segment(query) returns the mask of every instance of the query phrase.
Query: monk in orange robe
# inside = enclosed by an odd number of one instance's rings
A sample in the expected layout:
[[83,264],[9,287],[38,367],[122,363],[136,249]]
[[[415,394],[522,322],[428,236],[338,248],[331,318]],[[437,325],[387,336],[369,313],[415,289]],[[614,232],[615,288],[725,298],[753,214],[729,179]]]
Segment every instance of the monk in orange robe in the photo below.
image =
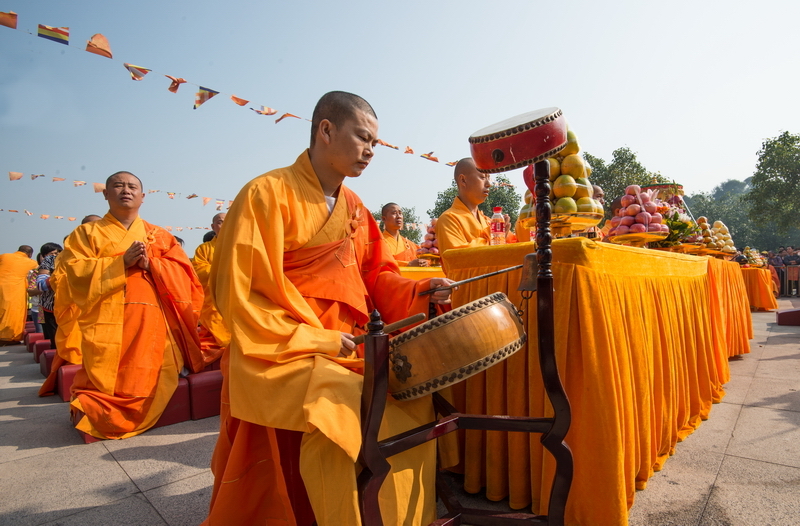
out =
[[439,217],[436,226],[436,236],[441,254],[450,249],[489,245],[491,238],[489,220],[478,207],[485,201],[489,194],[491,186],[490,175],[478,171],[472,158],[464,158],[455,165],[454,176],[458,189],[458,195],[454,200],[453,205]]
[[81,225],[67,239],[54,273],[57,284],[56,309],[61,311],[65,303],[75,303],[83,369],[76,375],[72,388],[71,414],[78,430],[100,439],[120,439],[137,435],[153,426],[162,414],[177,386],[180,371],[185,367],[192,371],[198,371],[205,367],[196,330],[198,315],[202,302],[202,289],[185,254],[171,234],[142,220],[137,214],[145,196],[140,179],[128,172],[118,172],[108,178],[104,192],[110,210],[101,220]]
[[226,217],[226,213],[220,212],[213,217],[211,227],[215,235],[211,240],[200,245],[196,250],[192,262],[199,280],[203,287],[204,299],[199,321],[200,325],[199,332],[201,347],[209,360],[216,361],[222,354],[225,347],[230,343],[230,333],[215,306],[208,287],[211,267],[215,252],[217,237]]
[[[360,525],[356,488],[357,460],[361,444],[360,417],[363,358],[351,338],[362,331],[374,307],[388,323],[418,312],[428,312],[429,302],[449,303],[448,291],[435,292],[430,300],[417,293],[451,283],[443,278],[417,281],[402,278],[375,220],[356,195],[341,183],[348,177],[358,177],[371,161],[378,138],[378,122],[372,107],[363,98],[344,92],[330,92],[322,97],[313,112],[311,145],[291,166],[266,173],[247,184],[235,199],[216,244],[225,257],[215,259],[210,274],[215,303],[231,331],[231,343],[222,360],[223,384],[220,434],[211,464],[215,482],[207,525],[294,525],[297,502],[290,502],[283,473],[287,466],[297,470],[297,464],[276,440],[276,429],[302,433],[298,466],[318,525]],[[381,509],[385,525],[426,524],[435,519],[435,450],[432,442],[389,459],[393,469],[381,488]],[[389,397],[381,436],[408,430],[433,420],[430,397],[399,403]]]
[[28,310],[27,289],[27,277],[29,272],[38,267],[37,262],[31,259],[33,252],[32,246],[23,245],[15,252],[0,255],[0,345],[10,345],[19,344],[23,337]]
[[419,246],[401,235],[400,232],[404,225],[404,220],[402,208],[395,203],[389,203],[383,206],[381,215],[384,226],[383,235],[383,239],[386,243],[390,253],[395,259],[399,266],[409,266],[424,267],[430,265],[427,260],[417,258],[417,253]]
[[[50,372],[40,388],[39,396],[50,396],[55,394],[58,372],[63,365],[74,364],[81,364],[82,360],[81,347],[81,334],[77,322],[77,308],[75,304],[70,302],[55,302],[53,313],[58,324],[55,337],[55,342],[56,353],[51,364]],[[67,283],[65,279],[57,280],[54,274],[50,280],[50,285],[53,289],[55,297],[61,295],[69,294]],[[89,214],[82,219],[81,225],[102,219],[100,215]]]

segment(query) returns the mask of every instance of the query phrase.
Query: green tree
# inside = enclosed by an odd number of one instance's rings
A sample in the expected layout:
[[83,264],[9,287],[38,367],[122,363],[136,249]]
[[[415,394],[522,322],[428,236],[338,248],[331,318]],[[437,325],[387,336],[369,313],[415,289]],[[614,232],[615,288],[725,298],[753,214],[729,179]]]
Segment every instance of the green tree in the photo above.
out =
[[[400,235],[417,244],[420,244],[423,235],[421,230],[412,227],[413,224],[421,224],[421,222],[415,211],[415,207],[408,208],[406,207],[401,207],[403,215],[404,223],[403,229],[400,230]],[[385,204],[382,204],[377,210],[372,212],[372,215],[379,224],[382,230],[384,226],[381,216],[381,210]]]
[[[503,212],[509,214],[511,220],[511,224],[514,225],[518,215],[522,198],[510,181],[508,177],[504,175],[498,175],[494,183],[486,200],[478,207],[482,212],[490,218],[493,213],[492,208],[499,206],[503,208]],[[455,181],[451,181],[450,186],[445,190],[438,192],[433,208],[428,210],[427,213],[431,218],[437,218],[445,211],[451,207],[454,200],[458,194],[458,190]]]
[[784,132],[777,137],[765,140],[757,154],[758,160],[755,173],[752,179],[752,188],[745,200],[750,204],[749,215],[756,225],[763,227],[772,222],[779,234],[787,234],[797,223],[797,218],[800,211],[800,135]]
[[776,223],[772,221],[768,221],[761,225],[756,224],[751,218],[752,205],[750,201],[751,183],[752,179],[748,177],[745,181],[731,180],[725,181],[716,187],[710,192],[694,194],[683,199],[695,218],[704,216],[712,223],[717,220],[722,221],[729,229],[737,248],[742,249],[747,246],[761,250],[773,250],[782,245],[795,245],[800,239],[800,228],[793,227],[784,232],[779,232]]
[[606,198],[606,214],[609,218],[611,213],[610,204],[614,199],[623,195],[626,187],[632,185],[664,184],[671,182],[657,172],[648,171],[636,158],[636,153],[627,147],[621,147],[613,152],[611,162],[607,162],[584,151],[583,155],[585,160],[592,170],[590,180],[592,184],[600,186],[604,191]]

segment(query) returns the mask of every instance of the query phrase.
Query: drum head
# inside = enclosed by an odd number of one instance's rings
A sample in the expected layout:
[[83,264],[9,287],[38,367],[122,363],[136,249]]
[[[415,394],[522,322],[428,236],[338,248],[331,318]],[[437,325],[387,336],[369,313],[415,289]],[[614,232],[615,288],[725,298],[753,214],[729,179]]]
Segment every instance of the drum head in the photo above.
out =
[[534,127],[549,121],[561,114],[561,110],[556,107],[551,107],[533,111],[516,116],[478,130],[470,136],[470,142],[479,142],[482,138],[495,135],[501,132],[517,133],[514,130],[521,125],[529,124],[528,129],[532,126]]

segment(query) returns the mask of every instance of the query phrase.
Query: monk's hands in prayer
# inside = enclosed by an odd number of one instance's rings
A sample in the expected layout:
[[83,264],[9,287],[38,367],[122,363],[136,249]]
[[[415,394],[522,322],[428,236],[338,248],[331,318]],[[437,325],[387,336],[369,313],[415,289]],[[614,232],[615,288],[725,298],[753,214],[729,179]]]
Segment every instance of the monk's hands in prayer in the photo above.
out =
[[[450,304],[451,302],[450,296],[453,289],[446,289],[448,290],[437,291],[430,295],[430,302],[437,304]],[[451,285],[454,281],[444,278],[432,278],[430,281],[430,289],[434,289]]]
[[342,332],[341,335],[341,348],[339,353],[336,357],[350,357],[356,349],[356,344],[351,340],[355,337],[351,334]]
[[413,260],[409,262],[408,266],[413,267],[425,267],[429,266],[430,262],[427,260],[418,258]]
[[[146,257],[146,248],[144,243],[140,241],[134,241],[123,255],[123,259],[125,268],[129,268],[138,263],[142,257]],[[149,269],[149,260],[147,265]]]
[[138,261],[138,263],[139,267],[145,270],[149,271],[150,264],[149,262],[149,258],[145,249],[145,251],[142,255]]

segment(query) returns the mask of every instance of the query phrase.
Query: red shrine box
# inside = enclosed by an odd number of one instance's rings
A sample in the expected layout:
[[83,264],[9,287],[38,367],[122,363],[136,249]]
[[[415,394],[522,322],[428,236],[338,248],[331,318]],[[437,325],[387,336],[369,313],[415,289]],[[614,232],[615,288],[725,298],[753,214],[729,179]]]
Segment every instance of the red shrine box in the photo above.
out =
[[796,326],[800,325],[800,309],[792,309],[790,310],[785,310],[776,312],[776,319],[777,325],[792,326]]
[[75,376],[80,369],[82,369],[82,365],[78,364],[66,364],[58,369],[57,378],[57,392],[64,402],[69,402],[71,399],[71,389]]
[[191,404],[191,420],[197,420],[221,414],[220,413],[220,404],[222,384],[223,379],[221,371],[217,370],[212,370],[189,375],[187,378],[189,385],[189,389]]
[[154,428],[170,425],[190,420],[191,416],[190,405],[189,384],[186,378],[179,378],[178,385],[172,397],[160,418],[153,427]]
[[44,339],[43,333],[32,333],[25,335],[24,340],[27,347],[28,352],[33,352],[33,344],[36,342]]
[[34,342],[33,346],[34,358],[35,362],[39,363],[41,355],[45,350],[51,350],[51,344],[50,340],[42,339]]
[[26,322],[25,328],[24,330],[24,334],[27,334],[35,332],[35,326],[33,322]]
[[49,376],[53,360],[57,353],[56,349],[48,349],[41,353],[39,362],[40,368],[41,373],[45,378]]

